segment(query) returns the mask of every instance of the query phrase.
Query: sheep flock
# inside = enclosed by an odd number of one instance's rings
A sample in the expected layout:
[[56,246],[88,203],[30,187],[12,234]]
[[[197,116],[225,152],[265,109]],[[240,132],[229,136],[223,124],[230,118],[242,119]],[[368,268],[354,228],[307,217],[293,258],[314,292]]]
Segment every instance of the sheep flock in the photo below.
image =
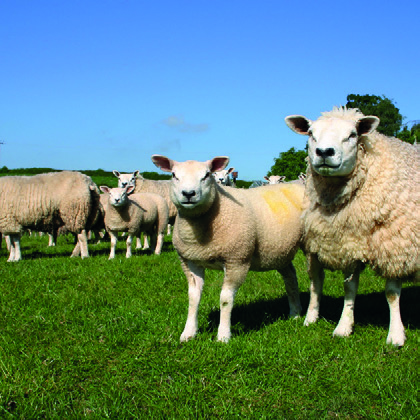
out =
[[300,249],[305,254],[310,285],[310,298],[303,325],[309,326],[319,319],[325,269],[342,271],[344,283],[344,303],[342,313],[333,335],[347,337],[354,331],[354,309],[360,274],[367,264],[385,280],[385,295],[390,313],[387,343],[398,347],[404,345],[406,337],[400,311],[400,299],[403,281],[418,281],[420,269],[420,219],[418,211],[420,199],[420,151],[417,147],[377,132],[379,117],[363,115],[358,109],[335,107],[314,121],[300,115],[289,115],[284,121],[295,133],[307,136],[308,142],[307,172],[294,181],[285,182],[285,177],[278,175],[264,176],[265,181],[254,183],[253,188],[236,188],[233,167],[227,169],[229,158],[221,155],[204,162],[193,160],[179,162],[162,155],[152,155],[152,162],[163,171],[171,173],[172,179],[168,181],[154,181],[143,178],[138,171],[127,173],[113,172],[118,179],[118,187],[97,186],[90,177],[76,171],[64,171],[31,176],[0,176],[0,239],[5,238],[9,254],[8,263],[22,260],[20,238],[27,231],[48,233],[53,244],[60,232],[73,233],[76,244],[71,256],[89,257],[88,232],[106,232],[111,238],[109,259],[113,260],[119,231],[127,233],[126,258],[132,257],[132,239],[143,234],[146,248],[149,237],[154,254],[161,254],[164,234],[170,234],[188,284],[188,305],[187,318],[180,340],[184,342],[195,337],[199,329],[198,309],[202,294],[206,270],[220,270],[225,272],[220,294],[220,317],[217,340],[225,343],[231,339],[231,316],[235,295],[250,271],[276,270],[284,279],[291,317],[298,317],[302,310],[296,273],[292,260]]

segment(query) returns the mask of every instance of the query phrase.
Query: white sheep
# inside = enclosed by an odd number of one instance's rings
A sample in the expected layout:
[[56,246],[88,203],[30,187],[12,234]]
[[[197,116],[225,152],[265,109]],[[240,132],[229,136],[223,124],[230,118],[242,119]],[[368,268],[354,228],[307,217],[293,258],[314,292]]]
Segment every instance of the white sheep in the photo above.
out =
[[264,176],[264,179],[269,182],[267,183],[270,185],[274,184],[278,184],[284,182],[286,177],[284,176],[274,175],[270,175],[272,176]]
[[[113,173],[118,179],[118,187],[122,187],[130,185],[134,185],[135,187],[134,193],[144,192],[158,194],[165,198],[169,212],[169,220],[167,232],[168,236],[171,232],[170,226],[174,224],[175,218],[177,214],[177,210],[170,198],[170,181],[166,180],[150,180],[143,178],[138,170],[132,173],[121,173],[114,170]],[[144,249],[148,248],[147,240],[147,236],[144,237],[145,243]],[[137,248],[142,248],[138,238]]]
[[118,232],[128,232],[128,237],[126,243],[127,247],[126,252],[126,258],[132,257],[131,246],[133,237],[139,235],[144,232],[151,236],[151,247],[158,256],[161,252],[163,244],[164,232],[168,223],[168,210],[165,199],[158,194],[145,193],[133,194],[134,186],[130,186],[123,188],[110,188],[106,186],[99,187],[105,194],[100,197],[101,202],[104,210],[105,218],[104,216],[105,227],[111,238],[111,249],[109,259],[115,258],[115,252]]
[[225,274],[220,299],[220,323],[218,331],[218,340],[225,342],[230,339],[231,313],[235,294],[240,286],[245,280],[249,270],[258,271],[277,270],[283,275],[290,307],[290,315],[295,316],[299,315],[301,308],[296,274],[292,261],[300,245],[302,230],[301,212],[304,189],[302,185],[286,185],[282,184],[250,189],[240,189],[223,187],[217,184],[211,173],[225,169],[229,161],[229,157],[218,157],[205,162],[190,161],[177,162],[161,155],[152,155],[152,161],[163,170],[172,173],[171,197],[178,210],[173,233],[173,243],[181,259],[181,264],[188,281],[189,306],[186,324],[180,339],[185,342],[195,336],[198,328],[198,309],[204,282],[205,268],[224,270]]
[[386,278],[386,295],[390,311],[390,323],[387,342],[400,347],[405,341],[404,327],[401,320],[399,303],[401,290],[401,282],[406,276],[417,275],[419,268],[419,246],[420,234],[418,213],[420,197],[419,169],[420,165],[419,152],[413,146],[398,139],[386,137],[375,130],[380,120],[374,116],[365,116],[357,109],[335,108],[329,112],[325,112],[314,122],[302,116],[293,115],[286,118],[287,125],[297,133],[309,136],[308,144],[309,162],[306,185],[308,206],[304,213],[305,243],[309,263],[308,268],[311,281],[311,298],[305,321],[306,326],[318,319],[324,274],[323,267],[343,271],[345,279],[344,285],[345,293],[344,307],[339,323],[334,332],[335,336],[348,336],[353,331],[354,317],[354,303],[357,291],[360,271],[365,263],[370,264],[377,273]]
[[234,170],[233,166],[228,169],[226,169],[219,171],[214,172],[213,175],[215,178],[217,183],[224,186],[235,186],[234,182],[230,176],[230,175]]
[[89,177],[79,172],[64,171],[30,176],[8,176],[0,178],[0,233],[10,236],[10,253],[8,261],[17,261],[21,260],[20,237],[26,229],[49,232],[56,236],[59,227],[64,227],[70,232],[76,234],[80,245],[82,259],[88,257],[88,252],[86,230],[90,224],[97,216],[99,197],[99,190]]

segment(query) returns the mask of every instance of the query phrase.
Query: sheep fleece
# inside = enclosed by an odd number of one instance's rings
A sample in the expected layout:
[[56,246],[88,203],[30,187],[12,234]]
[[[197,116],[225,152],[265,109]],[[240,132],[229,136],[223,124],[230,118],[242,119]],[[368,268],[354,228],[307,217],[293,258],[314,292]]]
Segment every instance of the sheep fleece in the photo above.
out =
[[342,183],[333,184],[330,179],[324,179],[309,168],[306,191],[309,200],[307,209],[304,213],[304,225],[306,240],[306,250],[311,253],[316,253],[322,264],[331,269],[350,269],[357,260],[370,264],[380,275],[388,278],[409,276],[419,270],[419,177],[420,156],[416,148],[397,139],[387,137],[375,131],[368,136],[362,137],[358,151],[356,167],[349,179]]

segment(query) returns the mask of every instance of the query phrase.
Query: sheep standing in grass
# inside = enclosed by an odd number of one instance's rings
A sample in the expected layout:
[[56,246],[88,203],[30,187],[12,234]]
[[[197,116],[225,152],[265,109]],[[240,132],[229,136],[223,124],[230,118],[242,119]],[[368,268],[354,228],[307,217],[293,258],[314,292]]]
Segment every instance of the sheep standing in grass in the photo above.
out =
[[133,237],[139,235],[144,232],[151,236],[151,246],[155,254],[160,254],[162,249],[164,234],[168,221],[168,209],[164,198],[156,194],[143,193],[133,194],[134,186],[130,186],[123,188],[111,188],[104,186],[99,187],[105,194],[101,196],[101,202],[103,206],[105,217],[104,216],[105,227],[111,237],[111,249],[109,259],[115,258],[115,252],[118,232],[128,232],[126,255],[127,259],[132,256],[131,247]]
[[160,169],[173,173],[171,197],[178,210],[173,233],[173,243],[181,259],[181,264],[189,284],[189,303],[188,316],[184,330],[181,336],[181,341],[189,340],[196,335],[198,327],[198,309],[204,282],[205,268],[224,270],[225,274],[220,299],[220,323],[218,331],[218,340],[225,342],[230,339],[231,313],[235,294],[240,286],[245,280],[249,270],[260,271],[277,270],[283,275],[290,307],[290,315],[295,316],[299,315],[301,308],[296,274],[292,261],[299,247],[302,233],[302,223],[301,218],[304,189],[302,185],[288,185],[282,184],[263,187],[250,190],[223,187],[217,184],[212,174],[225,168],[230,160],[226,157],[218,157],[205,162],[190,161],[177,162],[160,155],[153,155],[152,160]]
[[390,323],[387,342],[401,347],[405,341],[404,327],[401,320],[399,304],[402,280],[419,272],[419,245],[420,235],[418,211],[420,202],[419,153],[415,147],[398,139],[386,137],[375,130],[380,120],[374,116],[365,116],[357,109],[335,108],[314,121],[295,115],[286,118],[287,125],[297,133],[310,136],[308,142],[309,163],[306,185],[308,207],[304,212],[305,244],[309,262],[308,269],[311,280],[311,298],[305,321],[306,326],[318,319],[324,276],[323,267],[343,271],[345,278],[345,296],[343,312],[333,335],[347,336],[352,332],[354,321],[354,303],[357,291],[360,271],[365,263],[370,264],[377,273],[386,278],[386,296],[390,311]]
[[[170,226],[173,225],[177,214],[177,210],[170,197],[170,181],[166,180],[162,180],[158,181],[145,179],[138,170],[132,173],[120,173],[114,170],[113,173],[118,179],[118,186],[122,187],[130,185],[134,185],[135,187],[134,193],[152,193],[160,195],[165,198],[169,212],[169,219],[167,232],[168,236],[171,232]],[[145,244],[144,249],[148,249],[147,238],[148,237],[144,236]],[[138,238],[137,248],[142,248]]]
[[8,261],[17,261],[21,260],[20,239],[23,232],[27,229],[50,232],[56,235],[58,228],[65,227],[68,231],[77,235],[80,246],[82,259],[88,256],[86,228],[96,216],[99,199],[99,192],[90,177],[78,172],[64,171],[30,176],[8,176],[0,178],[0,231],[4,235],[10,235],[10,255]]

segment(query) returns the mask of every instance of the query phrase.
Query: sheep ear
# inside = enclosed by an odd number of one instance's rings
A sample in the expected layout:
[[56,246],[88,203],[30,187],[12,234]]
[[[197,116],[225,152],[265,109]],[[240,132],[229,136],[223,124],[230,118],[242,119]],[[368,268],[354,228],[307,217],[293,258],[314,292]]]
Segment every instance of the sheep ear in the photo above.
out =
[[370,133],[376,129],[380,122],[379,118],[375,116],[365,116],[358,121],[357,128],[357,132],[359,136],[364,135],[366,135]]
[[135,177],[139,177],[138,176],[140,172],[141,171],[137,170],[133,172],[133,176]]
[[216,172],[225,169],[229,162],[229,157],[223,156],[218,156],[209,161],[208,161],[211,172]]
[[303,116],[297,115],[291,115],[287,117],[286,116],[285,121],[289,128],[290,128],[295,132],[299,134],[306,135],[307,135],[312,121]]
[[269,178],[266,176],[264,176],[264,179],[268,181],[269,181]]
[[154,154],[151,158],[153,163],[159,168],[164,171],[168,172],[172,172],[172,169],[174,161],[164,156]]
[[118,179],[120,175],[120,173],[118,171],[114,170],[113,173]]
[[229,167],[228,174],[231,174],[234,170],[234,169],[232,166],[230,169]]
[[280,176],[279,180],[281,181],[279,182],[283,182],[286,178],[286,176]]
[[105,193],[109,193],[110,192],[110,188],[106,186],[101,186],[99,187],[101,191]]
[[126,194],[128,195],[132,193],[134,191],[135,187],[132,185],[131,185],[127,187],[126,190]]

